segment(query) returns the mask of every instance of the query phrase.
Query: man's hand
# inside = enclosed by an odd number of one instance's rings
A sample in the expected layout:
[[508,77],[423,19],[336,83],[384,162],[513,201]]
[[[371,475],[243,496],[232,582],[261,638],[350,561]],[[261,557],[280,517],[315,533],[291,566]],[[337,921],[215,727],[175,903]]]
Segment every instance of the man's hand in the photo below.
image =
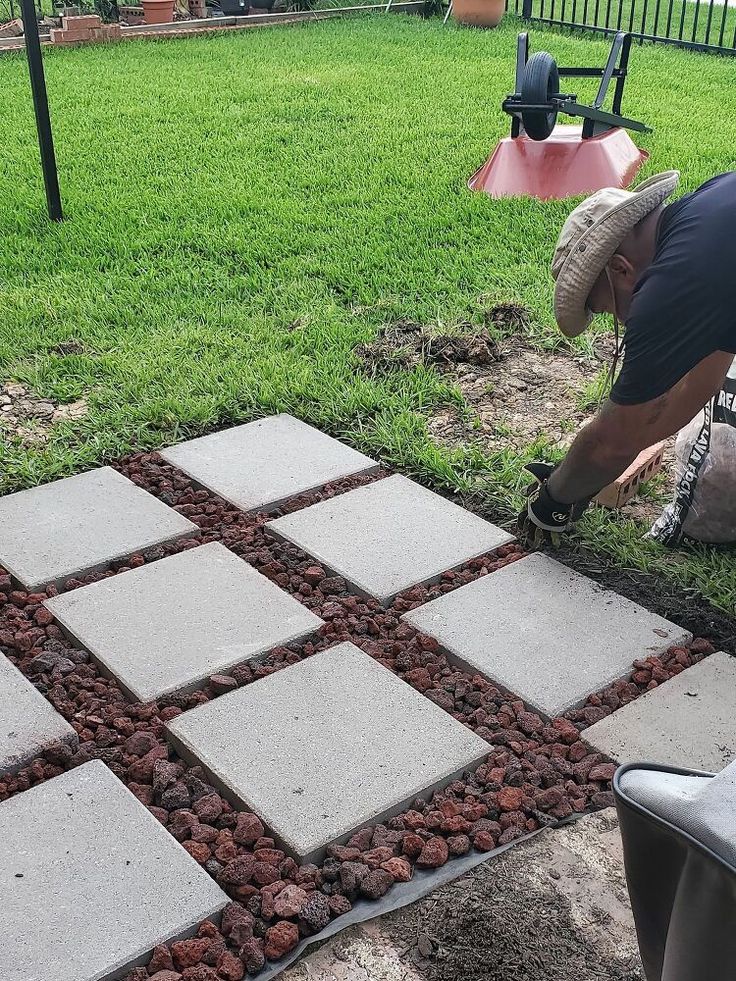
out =
[[555,468],[550,465],[536,462],[528,465],[524,468],[531,473],[535,480],[526,490],[528,500],[527,505],[518,518],[519,534],[531,544],[538,546],[546,541],[558,547],[561,533],[567,532],[588,506],[589,500],[574,504],[563,504],[555,500],[550,494],[547,488],[547,481]]

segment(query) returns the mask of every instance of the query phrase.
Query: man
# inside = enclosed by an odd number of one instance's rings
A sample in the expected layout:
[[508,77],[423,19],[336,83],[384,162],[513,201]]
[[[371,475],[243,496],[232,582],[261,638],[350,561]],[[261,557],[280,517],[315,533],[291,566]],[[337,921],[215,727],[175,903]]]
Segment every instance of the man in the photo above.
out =
[[736,171],[715,177],[693,192],[666,206],[679,181],[678,172],[665,172],[646,181],[631,192],[611,187],[597,192],[576,207],[564,224],[551,266],[555,284],[554,310],[558,326],[567,337],[578,336],[589,324],[594,313],[612,313],[618,337],[618,320],[626,324],[622,369],[608,399],[594,420],[577,436],[564,460],[556,468],[537,462],[527,468],[537,480],[520,520],[526,531],[535,536],[568,531],[595,494],[622,474],[642,449],[677,432],[697,414],[721,386],[736,353]]

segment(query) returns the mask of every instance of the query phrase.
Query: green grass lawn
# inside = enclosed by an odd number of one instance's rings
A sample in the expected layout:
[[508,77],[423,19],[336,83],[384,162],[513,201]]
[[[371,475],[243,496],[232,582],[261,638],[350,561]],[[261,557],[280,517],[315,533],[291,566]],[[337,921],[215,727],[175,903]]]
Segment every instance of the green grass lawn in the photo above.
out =
[[[523,462],[544,454],[544,446],[531,446],[524,459],[471,445],[448,450],[429,439],[426,413],[460,396],[434,369],[401,370],[376,379],[362,372],[353,349],[401,317],[430,326],[483,321],[483,312],[495,303],[513,302],[527,307],[532,338],[541,345],[561,344],[550,314],[549,256],[569,203],[496,200],[466,190],[466,180],[509,127],[498,105],[513,83],[516,23],[488,33],[442,27],[440,21],[370,15],[363,18],[178,41],[146,41],[50,52],[45,56],[67,221],[55,227],[46,222],[25,61],[19,54],[0,58],[0,86],[7,111],[0,118],[0,381],[19,380],[40,396],[59,401],[89,400],[90,411],[82,422],[59,422],[43,446],[11,438],[0,445],[0,475],[5,492],[79,471],[139,447],[157,447],[221,424],[286,410],[333,432],[440,489],[476,493],[499,519],[509,519],[519,505]],[[735,66],[729,60],[649,46],[634,50],[624,109],[657,129],[643,140],[653,154],[647,172],[680,167],[685,190],[735,164],[736,116],[722,111]],[[642,540],[643,526],[598,510],[580,525],[579,541],[626,567],[659,571],[679,586],[696,589],[727,610],[736,606],[736,567],[732,553],[708,549],[668,552]],[[535,47],[551,50],[562,64],[602,64],[608,43],[534,30]],[[74,339],[81,353],[59,355],[56,346]]]

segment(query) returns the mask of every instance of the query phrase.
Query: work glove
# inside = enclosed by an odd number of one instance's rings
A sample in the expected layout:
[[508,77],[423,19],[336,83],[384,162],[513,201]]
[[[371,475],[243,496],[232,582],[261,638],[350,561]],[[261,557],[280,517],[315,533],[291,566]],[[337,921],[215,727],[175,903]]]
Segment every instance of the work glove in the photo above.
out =
[[555,468],[549,464],[536,462],[528,464],[525,468],[534,478],[534,482],[526,488],[527,504],[520,514],[518,520],[519,535],[529,543],[537,547],[545,541],[559,547],[561,534],[569,531],[588,506],[590,499],[573,504],[563,504],[557,501],[548,493],[547,482]]

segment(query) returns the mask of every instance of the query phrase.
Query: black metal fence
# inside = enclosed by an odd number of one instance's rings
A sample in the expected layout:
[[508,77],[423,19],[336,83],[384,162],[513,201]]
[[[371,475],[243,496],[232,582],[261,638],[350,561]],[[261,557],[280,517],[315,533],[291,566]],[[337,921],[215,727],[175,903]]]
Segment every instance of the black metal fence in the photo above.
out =
[[613,34],[621,30],[630,32],[637,40],[664,43],[695,50],[731,55],[736,55],[736,0],[507,0],[508,9],[526,20],[574,29],[592,30],[605,34]]

